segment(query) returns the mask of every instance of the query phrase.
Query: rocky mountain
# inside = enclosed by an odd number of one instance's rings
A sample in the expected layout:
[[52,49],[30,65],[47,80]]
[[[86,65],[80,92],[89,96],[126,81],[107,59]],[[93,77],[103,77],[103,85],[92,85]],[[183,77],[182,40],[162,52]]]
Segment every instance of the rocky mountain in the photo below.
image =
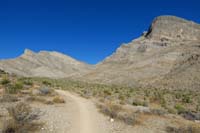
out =
[[97,65],[96,69],[85,75],[81,78],[91,81],[113,84],[121,84],[131,86],[159,87],[182,88],[200,88],[200,25],[190,21],[180,18],[173,16],[161,16],[154,19],[148,31],[143,33],[144,34],[140,37],[127,44],[123,44],[122,46],[117,49],[115,53]]
[[52,52],[42,51],[38,53],[36,53],[30,50],[26,49],[24,52],[24,54],[19,57],[15,59],[5,60],[1,60],[0,63],[0,69],[4,70],[7,72],[12,73],[23,76],[30,77],[41,77],[60,78],[68,77],[72,76],[86,73],[90,70],[94,68],[86,63],[80,62],[70,57],[60,53],[56,52]]

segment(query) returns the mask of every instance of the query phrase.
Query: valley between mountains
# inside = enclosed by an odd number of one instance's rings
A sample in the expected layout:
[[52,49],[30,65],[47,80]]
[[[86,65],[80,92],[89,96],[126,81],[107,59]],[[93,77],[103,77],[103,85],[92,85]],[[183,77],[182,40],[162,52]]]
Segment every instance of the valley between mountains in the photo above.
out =
[[181,18],[173,16],[160,16],[155,18],[147,31],[143,32],[141,36],[128,43],[121,45],[112,55],[95,65],[91,65],[73,58],[67,55],[54,51],[44,51],[36,52],[26,49],[22,55],[13,59],[4,60],[0,60],[0,133],[64,133],[200,133],[200,46],[200,24]]

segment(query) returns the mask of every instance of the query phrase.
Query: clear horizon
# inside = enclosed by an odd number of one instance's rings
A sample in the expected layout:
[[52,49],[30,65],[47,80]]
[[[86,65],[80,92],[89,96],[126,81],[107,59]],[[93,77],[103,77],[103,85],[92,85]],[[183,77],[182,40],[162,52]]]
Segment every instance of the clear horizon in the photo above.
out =
[[18,57],[26,48],[36,52],[43,50],[48,51],[55,51],[60,52],[78,60],[91,64],[95,64],[109,56],[123,43],[127,43],[141,35],[144,31],[148,29],[153,19],[158,16],[165,15],[172,15],[176,16],[199,23],[200,23],[200,1],[196,0],[177,0],[161,1],[155,0],[149,1],[141,0],[134,1],[128,0],[120,1],[108,0],[110,1],[102,0],[87,0],[83,1],[79,0],[68,1],[62,0],[18,0],[20,1],[12,0],[7,1],[0,1],[0,59],[6,59]]

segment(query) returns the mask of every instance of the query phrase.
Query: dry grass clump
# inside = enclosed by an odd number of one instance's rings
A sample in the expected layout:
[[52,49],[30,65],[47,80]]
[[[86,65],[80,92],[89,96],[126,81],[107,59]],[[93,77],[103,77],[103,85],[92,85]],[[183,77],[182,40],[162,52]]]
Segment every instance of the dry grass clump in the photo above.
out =
[[8,112],[11,118],[4,122],[3,131],[3,133],[26,133],[33,132],[42,126],[42,124],[40,123],[36,123],[36,120],[38,120],[41,114],[42,113],[38,110],[34,110],[28,105],[24,103],[19,103],[15,106],[14,106],[7,108]]
[[53,103],[65,103],[65,101],[62,97],[58,96],[57,96],[53,98]]

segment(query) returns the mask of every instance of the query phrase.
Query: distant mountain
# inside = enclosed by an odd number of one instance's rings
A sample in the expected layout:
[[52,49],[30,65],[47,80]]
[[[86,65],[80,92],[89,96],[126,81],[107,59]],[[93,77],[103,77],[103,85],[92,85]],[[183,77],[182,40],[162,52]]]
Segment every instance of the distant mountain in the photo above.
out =
[[200,88],[200,25],[190,21],[180,18],[173,16],[160,16],[155,19],[152,23],[148,31],[143,33],[141,37],[127,44],[123,44],[122,46],[118,48],[116,52],[97,65],[97,68],[89,73],[82,77],[82,80],[92,81],[104,83],[115,84],[119,84],[131,86],[159,87],[176,88]]
[[78,61],[68,56],[55,52],[49,52],[43,51],[36,53],[26,49],[24,54],[18,58],[9,60],[4,60],[0,61],[0,69],[4,70],[7,72],[13,73],[24,76],[35,76],[55,78],[71,78],[84,81],[111,84],[116,84],[139,87],[151,87],[166,88],[179,89],[177,88],[186,89],[200,89],[200,25],[196,23],[174,16],[161,16],[154,19],[148,31],[143,33],[142,36],[127,44],[124,44],[117,49],[116,52],[95,66],[92,66]]
[[5,60],[1,60],[0,63],[0,69],[4,70],[7,72],[12,73],[23,76],[30,77],[41,77],[60,78],[69,77],[71,76],[78,75],[86,73],[94,67],[84,63],[76,60],[70,57],[60,53],[56,52],[52,52],[42,51],[38,53],[36,53],[30,50],[26,49],[23,55],[15,59]]

